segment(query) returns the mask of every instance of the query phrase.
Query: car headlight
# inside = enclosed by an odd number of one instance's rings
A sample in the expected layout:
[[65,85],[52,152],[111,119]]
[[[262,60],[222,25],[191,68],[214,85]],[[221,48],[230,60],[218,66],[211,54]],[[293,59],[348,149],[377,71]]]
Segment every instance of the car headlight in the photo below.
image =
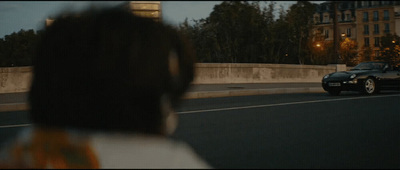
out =
[[328,75],[330,74],[326,75],[322,78],[324,79],[328,78],[330,75]]
[[352,79],[356,77],[357,75],[356,74],[352,74],[350,77],[350,79]]

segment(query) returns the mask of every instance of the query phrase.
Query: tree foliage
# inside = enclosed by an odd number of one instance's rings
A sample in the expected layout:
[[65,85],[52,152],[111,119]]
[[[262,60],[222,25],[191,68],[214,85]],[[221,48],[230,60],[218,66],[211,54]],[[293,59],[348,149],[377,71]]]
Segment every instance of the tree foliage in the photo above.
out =
[[358,58],[358,63],[363,62],[372,61],[372,52],[373,52],[371,47],[368,47],[362,46],[360,50],[359,49]]
[[299,64],[303,64],[307,62],[307,55],[310,51],[309,45],[307,45],[311,38],[311,31],[313,26],[313,22],[312,17],[315,12],[315,5],[307,1],[297,1],[297,3],[291,6],[287,15],[287,20],[288,26],[290,30],[288,32],[290,37],[289,40],[293,43],[296,48],[294,50],[294,54],[298,56],[296,56]]
[[392,35],[393,34],[388,34],[385,36],[381,37],[380,50],[380,54],[376,59],[381,61],[385,61],[391,63],[392,65],[396,65],[400,63],[400,38],[396,34]]
[[223,63],[227,62],[238,63],[298,63],[302,64],[311,62],[307,58],[307,44],[309,40],[309,33],[312,25],[311,21],[311,17],[314,12],[314,5],[306,1],[300,1],[285,12],[282,6],[279,12],[278,20],[274,15],[275,7],[276,2],[261,2],[255,1],[251,2],[243,1],[225,1],[215,6],[209,17],[198,20],[194,20],[194,26],[188,24],[187,20],[179,25],[180,31],[191,38],[195,45],[199,62],[212,62]]
[[357,51],[358,47],[357,42],[351,39],[347,38],[345,38],[340,44],[339,52],[340,58],[340,60],[345,64],[350,66],[354,66],[357,64],[358,50]]
[[208,18],[197,21],[192,29],[194,34],[192,34],[195,43],[198,48],[198,56],[202,56],[201,61],[220,62],[230,62],[234,63],[245,62],[256,62],[265,61],[266,56],[262,47],[264,44],[264,38],[267,31],[262,28],[266,28],[267,22],[266,23],[267,18],[263,16],[256,3],[251,4],[246,2],[231,1],[233,2],[224,2],[219,5],[216,5]]
[[309,63],[321,65],[329,64],[330,59],[329,57],[333,48],[333,43],[332,43],[328,41],[316,41],[312,42],[309,42],[309,47],[310,51],[309,58]]
[[22,29],[18,33],[15,32],[0,39],[0,67],[5,67],[24,66],[28,66],[32,65],[32,60],[34,53],[35,48],[38,41],[39,37],[32,29],[26,31]]

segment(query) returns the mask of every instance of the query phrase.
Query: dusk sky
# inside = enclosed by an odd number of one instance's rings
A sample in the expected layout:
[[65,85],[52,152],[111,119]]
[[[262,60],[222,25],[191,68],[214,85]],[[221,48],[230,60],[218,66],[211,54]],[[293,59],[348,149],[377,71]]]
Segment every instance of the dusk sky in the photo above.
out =
[[[112,6],[119,5],[125,1],[0,1],[0,38],[4,38],[4,36],[18,31],[22,29],[26,30],[33,29],[36,31],[43,28],[45,23],[45,19],[52,16],[55,16],[62,11],[66,9],[69,10],[78,11],[86,8],[93,4],[99,6]],[[163,21],[172,25],[176,25],[183,22],[187,17],[189,21],[194,19],[197,20],[203,18],[207,18],[212,11],[214,6],[221,3],[223,1],[161,1],[162,9]],[[285,11],[291,5],[297,2],[295,1],[275,1],[277,4],[276,9],[278,9],[280,4],[284,5]]]

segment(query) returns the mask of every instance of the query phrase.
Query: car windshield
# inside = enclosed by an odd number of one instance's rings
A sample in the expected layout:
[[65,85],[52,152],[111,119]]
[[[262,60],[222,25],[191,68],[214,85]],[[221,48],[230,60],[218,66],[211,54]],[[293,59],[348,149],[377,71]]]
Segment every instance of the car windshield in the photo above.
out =
[[350,70],[382,70],[384,68],[385,64],[386,63],[361,63],[359,64],[352,69]]

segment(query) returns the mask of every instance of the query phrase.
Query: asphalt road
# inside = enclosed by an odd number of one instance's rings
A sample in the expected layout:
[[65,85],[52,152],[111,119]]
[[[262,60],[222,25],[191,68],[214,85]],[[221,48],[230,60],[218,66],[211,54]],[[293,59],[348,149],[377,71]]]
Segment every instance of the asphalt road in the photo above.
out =
[[363,96],[356,93],[345,93],[341,96],[333,97],[323,93],[315,93],[313,94],[290,94],[204,99],[187,100],[181,111],[179,127],[174,137],[186,141],[213,166],[219,168],[332,168],[400,168],[400,93],[387,93],[371,96]]
[[[379,95],[365,96],[350,92],[337,96],[330,96],[325,93],[297,94],[287,94],[256,96],[247,96],[185,100],[178,112],[180,119],[178,129],[172,137],[189,143],[196,151],[200,155],[214,167],[219,168],[369,168],[374,169],[391,168],[400,169],[400,92],[387,92]],[[25,112],[1,112],[0,117],[0,142],[10,138],[23,127],[30,123]]]

